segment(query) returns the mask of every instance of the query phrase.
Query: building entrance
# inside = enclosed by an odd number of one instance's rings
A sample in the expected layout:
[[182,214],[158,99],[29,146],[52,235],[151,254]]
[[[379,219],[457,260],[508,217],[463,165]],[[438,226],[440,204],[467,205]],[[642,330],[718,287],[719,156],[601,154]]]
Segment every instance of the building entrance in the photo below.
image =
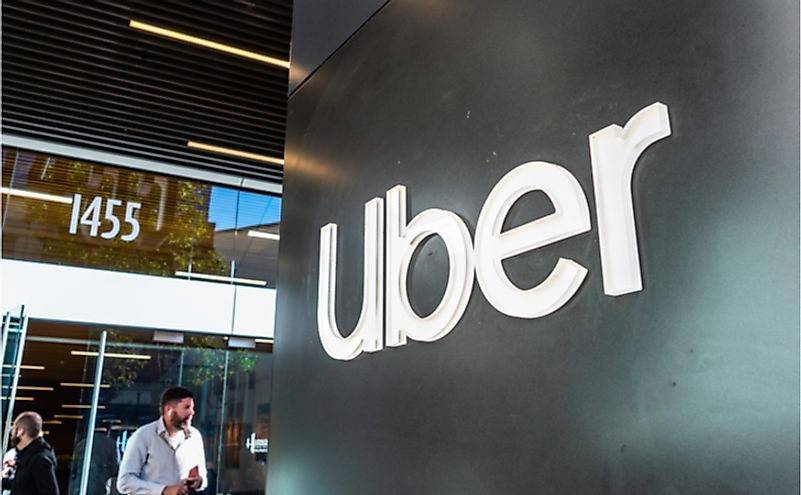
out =
[[[159,394],[167,387],[181,385],[193,391],[196,411],[193,423],[203,436],[209,481],[207,493],[256,494],[265,492],[269,435],[272,359],[272,342],[215,335],[163,332],[157,330],[111,327],[28,319],[21,307],[3,316],[2,406],[3,431],[7,432],[11,419],[21,412],[33,409],[43,417],[45,438],[53,446],[58,458],[57,478],[62,493],[73,495],[100,495],[114,493],[118,464],[130,436],[137,428],[159,417]],[[5,454],[8,440],[4,433],[3,448]]]

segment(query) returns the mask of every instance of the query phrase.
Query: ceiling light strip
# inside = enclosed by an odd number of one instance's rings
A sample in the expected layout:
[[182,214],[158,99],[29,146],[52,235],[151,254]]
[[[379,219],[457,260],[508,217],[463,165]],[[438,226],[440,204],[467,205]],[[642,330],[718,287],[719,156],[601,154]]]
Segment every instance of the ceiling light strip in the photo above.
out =
[[266,239],[271,240],[280,240],[280,234],[268,232],[259,231],[255,230],[248,230],[248,236],[251,237]]
[[187,147],[223,154],[249,159],[266,162],[283,166],[284,164],[284,160],[259,154],[221,147],[193,141],[187,141]]
[[231,282],[235,283],[259,286],[266,286],[268,282],[261,280],[250,279],[206,274],[194,272],[176,271],[175,275],[179,277],[186,277],[196,279],[225,282]]
[[[61,406],[62,408],[71,409],[91,409],[93,405],[85,404],[62,404]],[[107,407],[103,405],[98,405],[96,409],[104,409]]]
[[[61,382],[59,385],[63,387],[74,387],[89,388],[93,388],[95,384],[89,383],[81,383],[65,382]],[[101,388],[110,388],[110,384],[101,384]]]
[[290,65],[289,61],[283,60],[254,52],[179,32],[148,24],[131,19],[129,23],[130,27],[154,34],[181,41],[194,44],[226,53],[289,69]]
[[[45,366],[41,365],[30,365],[22,364],[21,366],[20,364],[20,369],[33,370],[45,370]],[[5,368],[13,368],[16,366],[8,364],[3,364],[4,369]]]
[[13,188],[4,187],[0,187],[0,193],[5,194],[32,199],[36,199],[67,204],[72,204],[73,200],[73,197],[68,197],[36,192]]
[[[135,354],[106,353],[104,354],[105,357],[127,359],[150,360],[151,356],[147,355]],[[79,351],[73,350],[70,351],[71,355],[78,356],[98,357],[98,352],[94,351]]]

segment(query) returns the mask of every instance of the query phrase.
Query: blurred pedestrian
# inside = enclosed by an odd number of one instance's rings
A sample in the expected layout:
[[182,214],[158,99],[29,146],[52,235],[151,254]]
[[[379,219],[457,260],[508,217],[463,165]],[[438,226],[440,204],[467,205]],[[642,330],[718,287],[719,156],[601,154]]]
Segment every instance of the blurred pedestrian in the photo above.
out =
[[2,480],[2,488],[10,490],[10,495],[59,495],[55,472],[57,463],[53,449],[44,439],[42,435],[42,418],[37,412],[28,411],[19,414],[13,423],[11,430],[11,444],[16,450],[16,460],[10,462],[10,466],[15,470],[13,478],[4,476]]

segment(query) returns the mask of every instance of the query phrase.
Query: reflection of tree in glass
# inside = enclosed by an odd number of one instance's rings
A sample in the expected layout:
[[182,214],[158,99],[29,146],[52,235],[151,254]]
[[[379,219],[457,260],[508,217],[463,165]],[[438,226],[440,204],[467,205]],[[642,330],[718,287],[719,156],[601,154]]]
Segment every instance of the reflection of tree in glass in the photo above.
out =
[[220,275],[227,275],[225,260],[213,249],[213,224],[208,222],[208,203],[210,196],[210,186],[196,184],[186,181],[178,181],[178,198],[176,206],[174,219],[175,229],[169,233],[161,248],[176,254],[174,261],[176,267],[189,267],[191,258],[192,272]]
[[[41,242],[40,261],[157,275],[170,276],[180,270],[212,274],[227,275],[227,263],[213,248],[214,225],[207,220],[211,186],[184,180],[161,178],[139,172],[36,155],[27,178],[27,189],[70,197],[75,193],[82,194],[81,215],[95,196],[103,196],[103,205],[100,217],[104,217],[106,200],[114,198],[122,201],[124,205],[114,208],[118,217],[124,218],[125,202],[134,201],[143,204],[136,217],[140,225],[140,235],[132,242],[122,241],[119,235],[111,240],[89,236],[87,227],[81,227],[77,235],[69,235],[69,226],[72,209],[71,205],[42,201],[27,201],[24,219],[30,232]],[[109,221],[101,221],[100,233],[109,229]],[[126,233],[130,227],[124,223],[121,232]]]
[[193,385],[201,385],[216,379],[222,379],[225,374],[225,368],[226,350],[228,353],[228,378],[238,373],[250,373],[255,367],[259,358],[258,354],[244,349],[231,349],[227,348],[225,341],[216,336],[186,336],[185,343],[189,346],[191,351],[197,359],[197,365],[186,368],[184,374],[184,382]]
[[[110,384],[112,389],[117,390],[128,388],[135,384],[139,373],[145,368],[148,363],[146,360],[117,358],[104,360],[104,382]],[[107,329],[107,342],[120,343],[129,343],[133,344],[134,340],[131,336],[119,331],[111,329]],[[122,354],[136,354],[124,347],[121,349],[116,346],[112,347],[107,347],[105,352],[112,352]]]

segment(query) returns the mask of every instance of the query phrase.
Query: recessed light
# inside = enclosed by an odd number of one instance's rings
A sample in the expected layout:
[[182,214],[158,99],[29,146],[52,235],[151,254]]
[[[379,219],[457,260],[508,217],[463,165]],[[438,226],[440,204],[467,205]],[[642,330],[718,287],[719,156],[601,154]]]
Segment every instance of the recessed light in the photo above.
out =
[[[89,388],[93,388],[95,384],[89,383],[81,383],[65,382],[61,382],[59,385],[63,387],[74,387]],[[110,388],[110,384],[101,384],[100,387],[103,388]]]
[[[20,364],[20,369],[33,370],[46,370],[45,366],[41,365],[34,365],[22,364],[21,366]],[[3,364],[3,368],[14,368],[17,366],[8,364]]]
[[243,57],[288,69],[291,64],[287,61],[250,51],[198,37],[175,31],[133,20],[130,20],[129,25],[130,27],[162,36],[194,44],[219,51]]
[[24,198],[55,202],[67,204],[72,204],[74,198],[55,195],[13,188],[0,187],[0,193]]
[[276,241],[280,239],[280,234],[268,232],[259,231],[255,230],[248,230],[248,236],[251,237],[266,239],[271,240],[276,240]]
[[187,141],[187,147],[192,148],[240,157],[243,158],[266,162],[284,166],[284,160],[265,155],[238,150],[192,141]]
[[214,281],[227,282],[259,286],[266,286],[267,282],[262,280],[248,279],[244,278],[230,277],[195,272],[175,271],[175,276]]
[[[136,354],[132,354],[110,353],[106,352],[103,357],[110,358],[133,359],[146,360],[150,360],[152,356],[146,355]],[[77,356],[87,356],[91,357],[95,356],[99,356],[99,353],[95,351],[79,351],[73,350],[70,354]]]

